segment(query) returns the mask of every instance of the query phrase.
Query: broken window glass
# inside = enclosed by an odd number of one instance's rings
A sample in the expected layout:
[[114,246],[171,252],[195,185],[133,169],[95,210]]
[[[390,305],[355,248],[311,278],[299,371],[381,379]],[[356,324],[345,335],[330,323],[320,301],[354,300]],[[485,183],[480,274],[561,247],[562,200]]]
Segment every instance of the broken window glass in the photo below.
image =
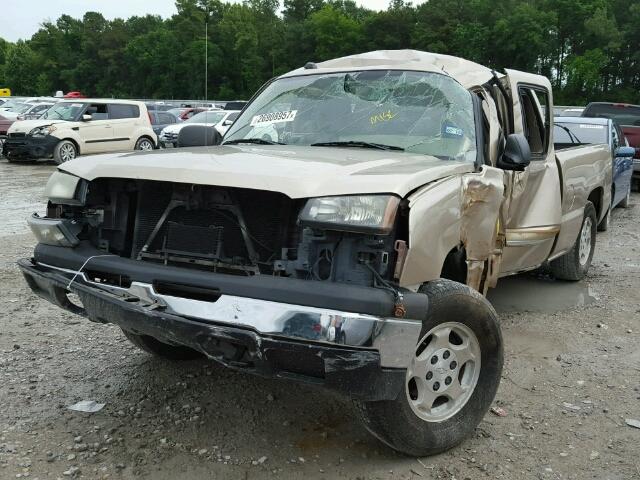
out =
[[388,70],[365,70],[345,73],[317,74],[283,78],[271,83],[244,111],[226,136],[225,141],[257,138],[268,141],[294,145],[311,145],[319,143],[354,142],[385,145],[402,149],[407,152],[434,156],[442,159],[474,162],[476,158],[475,122],[471,94],[452,78],[440,73]]

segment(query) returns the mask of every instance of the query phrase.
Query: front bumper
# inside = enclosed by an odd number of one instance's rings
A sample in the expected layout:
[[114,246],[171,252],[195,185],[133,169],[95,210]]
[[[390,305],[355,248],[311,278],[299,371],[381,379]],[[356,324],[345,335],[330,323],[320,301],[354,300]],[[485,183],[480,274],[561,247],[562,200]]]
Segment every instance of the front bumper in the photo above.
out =
[[[208,274],[210,284],[219,284],[221,292],[217,299],[199,299],[198,295],[177,296],[160,292],[168,277],[162,278],[151,269],[142,274],[143,281],[133,281],[125,287],[96,283],[95,276],[110,262],[126,274],[122,262],[133,262],[142,268],[141,262],[113,256],[89,258],[85,252],[83,266],[71,260],[71,269],[40,262],[36,257],[60,264],[55,254],[82,250],[38,245],[35,260],[22,259],[18,263],[29,285],[35,293],[61,307],[97,322],[116,324],[124,329],[156,338],[167,343],[188,346],[229,367],[267,376],[291,378],[325,386],[356,398],[378,400],[395,398],[404,386],[404,369],[408,366],[422,327],[422,319],[402,319],[301,304],[323,302],[322,297],[300,298],[300,304],[266,300],[233,294],[233,285],[217,282],[229,275]],[[409,311],[426,310],[426,296],[419,294],[408,294]],[[70,292],[76,293],[82,301],[82,307],[72,304],[66,295]],[[276,281],[269,293],[282,301]],[[198,294],[202,292],[191,277],[187,284]],[[170,273],[182,269],[153,265]],[[149,280],[148,275],[157,277],[159,282]],[[294,282],[291,289],[295,294],[297,286]],[[248,278],[230,276],[234,280]],[[343,304],[337,297],[335,304]]]
[[17,137],[10,135],[4,142],[3,149],[3,155],[14,160],[24,159],[25,160],[29,159],[52,158],[55,147],[59,141],[59,139],[50,135],[44,136],[26,136]]

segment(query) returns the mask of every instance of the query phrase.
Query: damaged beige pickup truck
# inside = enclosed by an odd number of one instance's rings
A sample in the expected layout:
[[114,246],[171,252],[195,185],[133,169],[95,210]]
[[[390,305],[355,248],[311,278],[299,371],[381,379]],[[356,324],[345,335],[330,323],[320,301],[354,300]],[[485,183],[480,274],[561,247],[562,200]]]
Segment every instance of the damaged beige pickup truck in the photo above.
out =
[[454,446],[468,436],[487,412],[500,382],[504,349],[496,313],[483,295],[502,276],[537,268],[548,262],[556,277],[568,280],[582,279],[589,267],[595,244],[595,228],[610,204],[611,163],[605,146],[586,146],[554,152],[551,85],[545,77],[508,70],[503,76],[475,63],[453,57],[413,51],[380,51],[308,65],[271,81],[258,92],[227,133],[221,145],[154,152],[87,157],[62,164],[47,184],[47,217],[32,216],[28,221],[39,242],[32,257],[18,262],[33,291],[61,307],[97,322],[117,324],[139,348],[174,360],[205,356],[229,367],[266,376],[319,384],[351,396],[367,429],[392,448],[411,455],[431,455]]

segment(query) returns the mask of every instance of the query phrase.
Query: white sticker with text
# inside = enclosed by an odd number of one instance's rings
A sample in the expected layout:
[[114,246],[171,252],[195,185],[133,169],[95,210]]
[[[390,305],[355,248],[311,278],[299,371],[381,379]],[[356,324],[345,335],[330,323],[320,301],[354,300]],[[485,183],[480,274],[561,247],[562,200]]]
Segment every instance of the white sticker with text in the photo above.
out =
[[274,112],[257,115],[252,118],[250,125],[253,126],[285,122],[289,122],[294,120],[297,114],[297,110],[291,110],[289,111]]
[[601,125],[585,124],[581,124],[580,123],[579,128],[584,129],[604,129],[605,127],[605,125]]

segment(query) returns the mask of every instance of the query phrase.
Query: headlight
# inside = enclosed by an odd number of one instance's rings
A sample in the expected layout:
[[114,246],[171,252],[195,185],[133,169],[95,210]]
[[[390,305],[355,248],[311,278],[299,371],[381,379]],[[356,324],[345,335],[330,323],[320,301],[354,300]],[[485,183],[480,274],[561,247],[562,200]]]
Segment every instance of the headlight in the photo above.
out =
[[47,125],[49,126],[43,126],[37,127],[31,130],[29,133],[30,136],[46,136],[56,130],[56,127],[52,125]]
[[352,196],[321,197],[310,199],[300,214],[301,223],[308,225],[344,231],[365,232],[381,234],[389,234],[393,228],[396,214],[400,199],[392,195],[356,195]]
[[50,200],[55,203],[70,205],[83,205],[86,195],[88,183],[80,178],[60,171],[57,171],[52,174],[47,183],[45,189],[45,195]]
[[28,220],[28,225],[39,243],[56,246],[71,247],[75,246],[80,242],[76,235],[82,230],[81,226],[69,220],[41,218],[36,214],[33,214]]

